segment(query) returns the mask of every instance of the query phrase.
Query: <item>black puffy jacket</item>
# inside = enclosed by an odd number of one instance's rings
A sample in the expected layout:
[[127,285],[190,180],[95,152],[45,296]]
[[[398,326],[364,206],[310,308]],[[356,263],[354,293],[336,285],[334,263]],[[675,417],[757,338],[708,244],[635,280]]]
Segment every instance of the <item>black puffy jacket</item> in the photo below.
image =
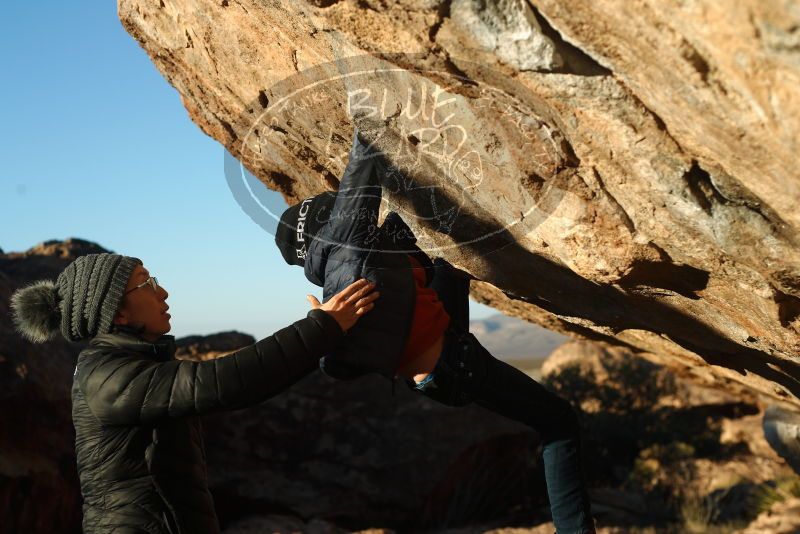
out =
[[337,322],[323,310],[312,310],[307,317],[254,344],[221,358],[202,362],[175,360],[174,336],[163,336],[152,344],[124,331],[95,336],[79,355],[72,387],[72,413],[76,434],[77,463],[83,497],[83,529],[86,534],[102,533],[201,534],[220,532],[207,482],[205,458],[199,415],[221,410],[233,410],[255,404],[278,394],[316,368],[320,357],[335,347],[344,335]]
[[351,378],[371,371],[392,378],[410,333],[415,303],[415,285],[408,255],[413,255],[426,270],[428,284],[433,277],[433,266],[429,257],[416,246],[416,238],[397,212],[388,214],[382,226],[377,227],[382,191],[379,176],[398,171],[376,148],[360,140],[356,131],[346,168],[340,183],[335,202],[327,221],[316,233],[306,253],[304,268],[306,279],[322,288],[324,302],[358,279],[365,278],[375,282],[380,294],[374,308],[353,327],[335,352],[321,361],[323,371],[336,378]]

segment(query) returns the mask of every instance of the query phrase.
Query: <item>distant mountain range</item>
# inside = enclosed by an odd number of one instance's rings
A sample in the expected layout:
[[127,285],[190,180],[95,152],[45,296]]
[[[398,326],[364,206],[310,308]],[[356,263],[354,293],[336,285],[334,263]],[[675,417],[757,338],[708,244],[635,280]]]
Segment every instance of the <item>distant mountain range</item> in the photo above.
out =
[[470,321],[470,330],[477,338],[485,348],[498,358],[513,364],[521,368],[528,368],[539,367],[544,359],[556,348],[571,338],[517,318],[497,314],[484,319]]

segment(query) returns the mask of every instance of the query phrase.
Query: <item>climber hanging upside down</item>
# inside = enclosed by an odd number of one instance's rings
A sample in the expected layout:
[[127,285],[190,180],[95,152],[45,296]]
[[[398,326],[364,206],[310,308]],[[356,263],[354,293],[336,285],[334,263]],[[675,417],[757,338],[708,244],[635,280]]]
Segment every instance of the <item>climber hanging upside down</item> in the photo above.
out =
[[[323,288],[323,303],[354,281],[365,278],[375,283],[382,296],[372,311],[353,327],[337,350],[320,360],[323,371],[334,378],[347,379],[374,372],[390,378],[401,376],[411,389],[448,406],[463,406],[473,402],[500,415],[524,423],[538,432],[542,438],[545,475],[553,518],[558,533],[595,533],[580,463],[580,437],[576,413],[567,401],[553,394],[524,373],[492,356],[468,330],[468,310],[469,280],[440,257],[433,261],[417,246],[412,232],[395,211],[388,214],[382,226],[377,226],[382,191],[379,178],[392,167],[386,157],[372,145],[363,140],[356,129],[346,168],[337,192],[324,192],[288,208],[281,216],[275,241],[288,264],[302,266],[309,281]],[[308,297],[313,305],[319,304],[313,296]]]

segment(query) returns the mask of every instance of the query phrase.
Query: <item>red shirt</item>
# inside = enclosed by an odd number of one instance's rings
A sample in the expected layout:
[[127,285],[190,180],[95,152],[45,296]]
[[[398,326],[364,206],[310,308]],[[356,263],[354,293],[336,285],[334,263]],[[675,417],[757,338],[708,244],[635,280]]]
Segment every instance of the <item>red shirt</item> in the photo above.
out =
[[412,256],[408,254],[412,267],[412,271],[415,284],[415,303],[410,333],[403,353],[398,364],[398,368],[422,353],[436,342],[444,333],[450,322],[450,318],[434,289],[426,286],[426,276],[424,267]]

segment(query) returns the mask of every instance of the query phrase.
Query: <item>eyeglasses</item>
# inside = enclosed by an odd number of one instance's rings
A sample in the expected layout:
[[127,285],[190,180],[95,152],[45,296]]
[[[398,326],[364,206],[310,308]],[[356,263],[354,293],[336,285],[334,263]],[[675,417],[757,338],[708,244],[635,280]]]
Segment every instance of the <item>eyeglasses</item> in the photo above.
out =
[[152,276],[140,284],[133,288],[125,292],[125,294],[129,293],[146,285],[150,285],[154,292],[157,292],[159,285],[157,278]]

